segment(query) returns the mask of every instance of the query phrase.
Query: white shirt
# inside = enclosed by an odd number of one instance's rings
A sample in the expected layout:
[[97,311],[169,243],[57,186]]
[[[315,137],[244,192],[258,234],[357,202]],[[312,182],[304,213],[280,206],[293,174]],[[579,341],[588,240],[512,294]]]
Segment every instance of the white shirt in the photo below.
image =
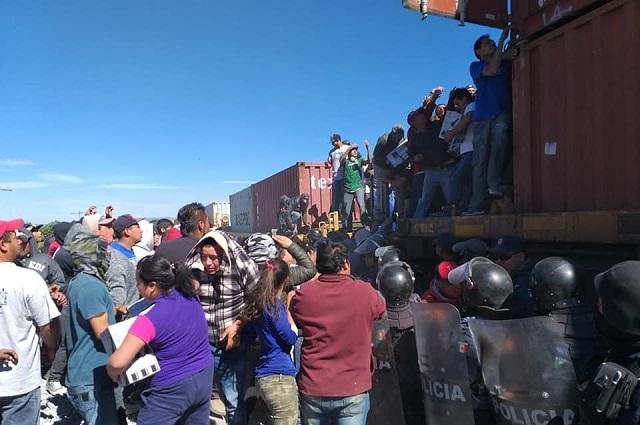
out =
[[50,296],[45,282],[35,271],[19,267],[13,263],[5,262],[0,262],[0,348],[15,350],[18,355],[18,364],[8,363],[0,366],[0,397],[21,395],[32,391],[40,386],[41,376],[39,337],[37,333],[37,328],[45,325],[55,318],[61,315]]
[[[466,130],[464,139],[460,147],[460,153],[461,155],[465,153],[473,151],[474,123],[470,122]],[[475,112],[475,102],[470,102],[467,106],[464,111],[463,116]]]
[[340,160],[349,147],[349,145],[344,145],[339,148],[334,150],[330,154],[331,158],[332,172],[332,176],[334,180],[340,180],[344,179],[344,168],[342,165]]

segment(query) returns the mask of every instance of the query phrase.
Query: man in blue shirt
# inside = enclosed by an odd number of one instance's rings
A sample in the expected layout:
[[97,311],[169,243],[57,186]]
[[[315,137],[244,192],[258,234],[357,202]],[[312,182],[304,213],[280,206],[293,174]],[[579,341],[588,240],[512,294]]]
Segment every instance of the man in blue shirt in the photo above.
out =
[[130,214],[120,215],[113,223],[112,226],[114,233],[115,240],[111,243],[111,247],[121,253],[135,265],[137,261],[136,257],[132,248],[142,240],[142,232],[137,220]]
[[504,29],[497,45],[487,34],[482,36],[474,43],[474,53],[479,60],[474,62],[470,66],[470,73],[477,88],[475,107],[473,114],[474,129],[473,174],[473,191],[470,207],[463,215],[481,215],[485,213],[486,206],[485,197],[498,198],[503,198],[502,177],[505,169],[511,119],[511,64],[503,58],[504,43],[510,30],[510,26]]
[[114,221],[112,226],[114,231],[115,239],[109,246],[111,254],[110,259],[110,264],[105,276],[105,282],[119,316],[127,311],[126,307],[139,299],[139,295],[136,285],[136,271],[137,259],[132,249],[141,239],[142,235],[140,227],[136,219],[130,213],[119,217]]

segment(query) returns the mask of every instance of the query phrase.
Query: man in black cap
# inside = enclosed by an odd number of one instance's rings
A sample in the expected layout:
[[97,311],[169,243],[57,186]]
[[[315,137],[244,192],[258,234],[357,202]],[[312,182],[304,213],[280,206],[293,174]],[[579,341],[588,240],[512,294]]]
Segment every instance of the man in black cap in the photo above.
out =
[[457,241],[455,237],[452,233],[446,232],[442,232],[434,239],[432,243],[435,249],[436,255],[443,260],[453,260],[456,258],[456,254],[453,251],[453,247]]
[[333,134],[330,138],[330,143],[333,147],[330,151],[327,160],[325,164],[332,169],[332,201],[330,211],[342,211],[341,207],[343,199],[344,189],[344,167],[341,161],[343,155],[348,149],[348,144],[343,142],[339,134]]
[[136,269],[137,259],[132,249],[134,245],[140,241],[142,235],[139,224],[135,218],[128,213],[117,218],[112,225],[116,239],[108,246],[111,253],[109,266],[104,279],[117,312],[121,314],[127,312],[127,306],[139,299],[139,295],[137,290]]
[[504,236],[498,238],[492,251],[492,255],[496,263],[504,268],[510,275],[512,279],[514,290],[512,296],[507,300],[506,305],[516,318],[532,317],[535,313],[535,304],[529,283],[533,265],[528,259],[525,246],[525,241],[522,237],[516,236]]

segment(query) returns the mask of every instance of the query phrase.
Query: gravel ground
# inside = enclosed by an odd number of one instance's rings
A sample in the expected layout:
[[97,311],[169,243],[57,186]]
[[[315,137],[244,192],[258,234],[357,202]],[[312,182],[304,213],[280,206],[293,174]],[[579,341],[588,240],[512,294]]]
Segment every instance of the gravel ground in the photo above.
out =
[[42,379],[41,390],[41,400],[40,423],[42,425],[78,425],[83,422],[80,416],[75,411],[73,407],[68,400],[66,396],[66,390],[64,393],[57,395],[52,395],[45,390],[46,381]]

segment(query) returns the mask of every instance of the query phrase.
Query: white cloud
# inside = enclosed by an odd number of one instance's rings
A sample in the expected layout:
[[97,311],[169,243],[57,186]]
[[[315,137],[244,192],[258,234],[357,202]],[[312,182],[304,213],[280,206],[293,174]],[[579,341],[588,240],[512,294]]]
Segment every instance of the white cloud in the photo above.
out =
[[219,182],[222,184],[229,185],[236,185],[249,184],[253,184],[253,181],[241,180],[227,180]]
[[0,159],[0,167],[15,167],[28,166],[32,166],[36,164],[32,161],[26,160],[3,159]]
[[39,179],[48,182],[55,182],[75,184],[81,184],[85,181],[81,178],[76,176],[63,174],[59,173],[45,173],[39,175]]
[[136,183],[114,183],[110,184],[106,184],[98,185],[98,188],[109,189],[134,190],[176,190],[181,188],[179,186],[161,185],[154,184]]
[[26,181],[0,182],[0,188],[7,189],[18,190],[25,189],[23,190],[30,189],[35,189],[47,187],[51,186],[51,183],[46,182],[42,181],[30,180]]

